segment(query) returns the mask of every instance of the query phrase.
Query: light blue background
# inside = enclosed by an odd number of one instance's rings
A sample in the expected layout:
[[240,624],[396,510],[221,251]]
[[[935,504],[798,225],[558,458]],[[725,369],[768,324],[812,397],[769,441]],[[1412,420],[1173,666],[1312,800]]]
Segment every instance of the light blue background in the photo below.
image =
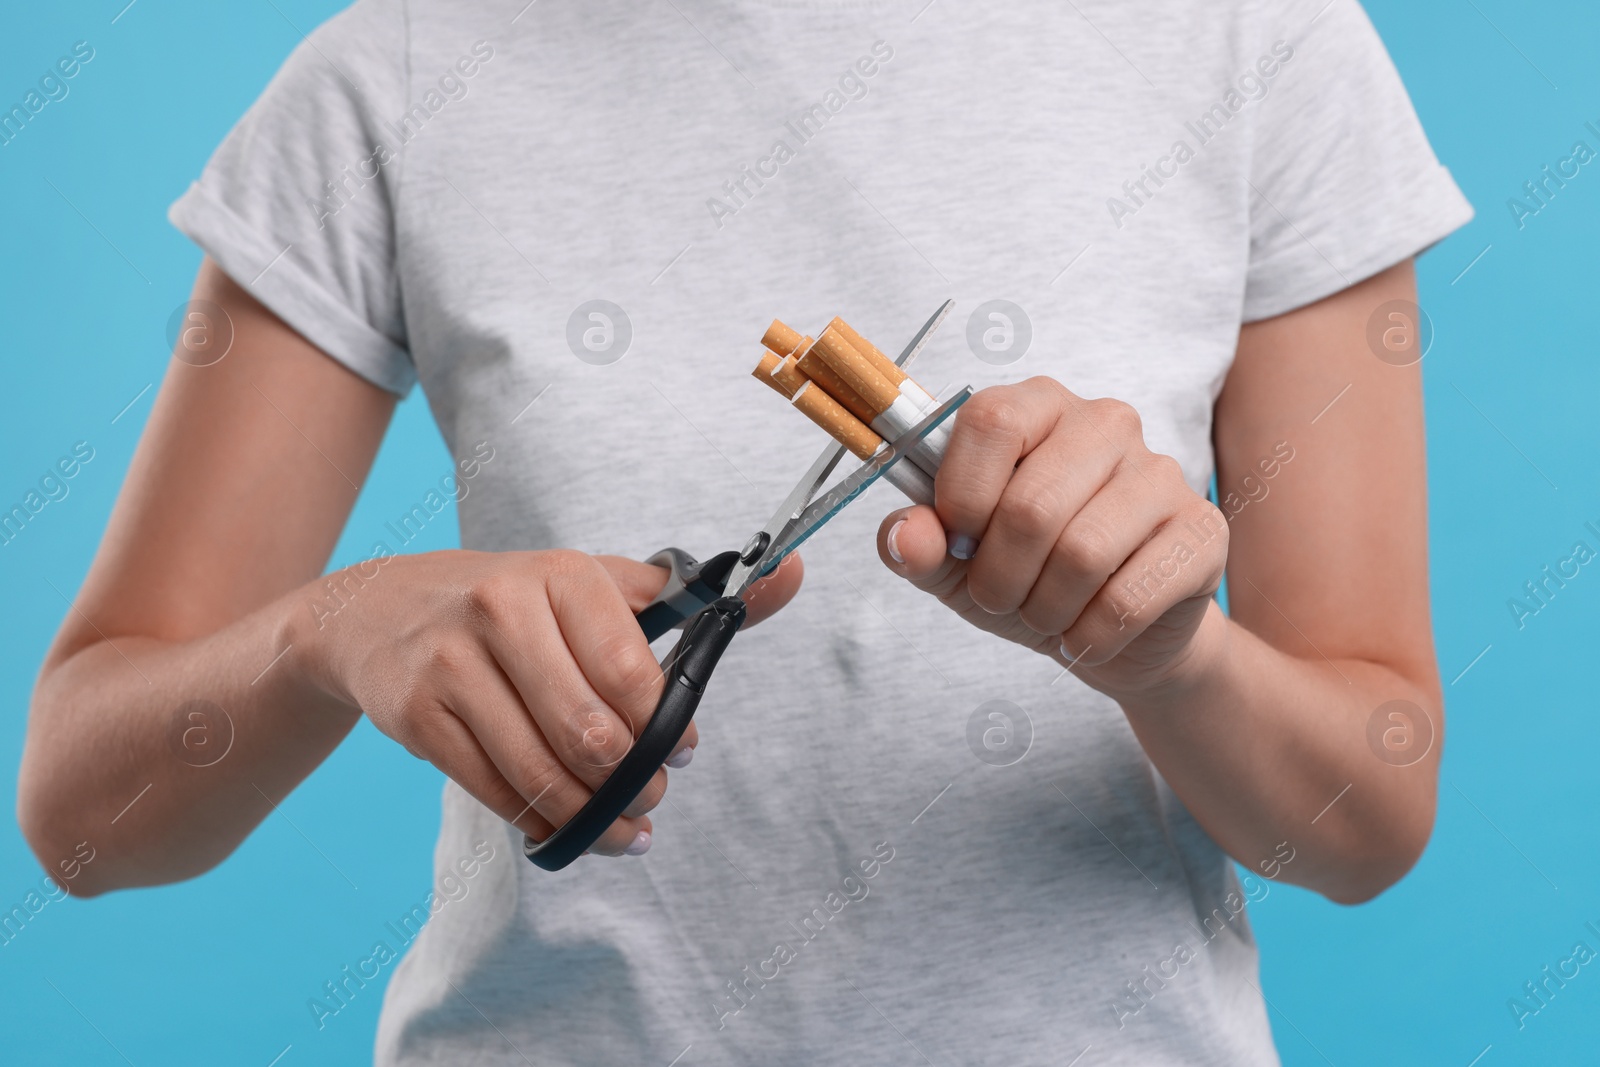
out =
[[[1600,164],[1592,164],[1520,231],[1505,202],[1581,138],[1600,148],[1585,121],[1600,123],[1600,11],[1576,0],[1525,11],[1512,0],[1374,0],[1367,6],[1395,57],[1438,152],[1479,211],[1478,219],[1422,260],[1420,285],[1438,335],[1427,362],[1436,626],[1450,719],[1437,832],[1417,871],[1376,903],[1348,910],[1283,885],[1253,910],[1276,1033],[1286,1064],[1600,1063],[1600,962],[1587,967],[1519,1032],[1506,1001],[1581,940],[1600,950],[1585,921],[1600,923],[1600,731],[1593,694],[1600,569],[1587,567],[1519,632],[1506,601],[1580,539],[1600,549],[1596,462],[1596,240],[1600,235]],[[0,820],[0,911],[20,902],[43,876],[17,831],[10,801],[34,671],[93,554],[167,357],[166,319],[187,296],[199,253],[165,222],[165,211],[305,31],[339,8],[337,0],[251,0],[233,5],[141,0],[116,18],[126,0],[11,7],[0,19],[0,102],[9,108],[74,41],[90,40],[98,55],[0,156],[0,396],[0,502],[9,508],[74,441],[89,440],[97,456],[0,556],[0,756],[7,816]],[[382,991],[372,985],[317,1033],[305,1001],[427,893],[441,777],[365,725],[218,870],[184,885],[50,904],[0,954],[0,1023],[6,1063],[260,1064],[305,1065],[367,1060]],[[420,395],[404,403],[336,557],[353,561],[387,518],[410,507],[450,466]],[[415,550],[453,546],[453,523],[431,523]]]

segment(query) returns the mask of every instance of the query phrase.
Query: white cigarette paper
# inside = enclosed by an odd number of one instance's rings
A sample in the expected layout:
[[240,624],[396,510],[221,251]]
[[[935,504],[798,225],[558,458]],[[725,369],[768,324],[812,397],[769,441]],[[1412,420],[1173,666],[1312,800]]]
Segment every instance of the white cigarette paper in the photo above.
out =
[[[892,442],[921,421],[925,413],[923,409],[902,394],[887,408],[871,421],[871,428],[885,439]],[[948,440],[948,435],[935,446],[934,439],[937,430],[945,428],[943,423],[910,450],[908,457],[929,476],[935,475],[943,458],[944,442]],[[927,410],[931,411],[934,405],[930,405]]]
[[915,504],[932,506],[934,502],[934,482],[928,474],[904,459],[896,463],[885,471],[883,478],[900,491]]

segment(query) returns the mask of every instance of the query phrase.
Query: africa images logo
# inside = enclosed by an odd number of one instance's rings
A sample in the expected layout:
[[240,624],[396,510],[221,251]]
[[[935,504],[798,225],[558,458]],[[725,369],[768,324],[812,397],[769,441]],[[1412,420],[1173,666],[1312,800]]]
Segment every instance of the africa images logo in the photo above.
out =
[[1294,48],[1287,42],[1281,39],[1272,44],[1270,52],[1259,57],[1255,64],[1240,74],[1219,99],[1198,115],[1196,119],[1184,123],[1185,130],[1194,137],[1196,145],[1192,146],[1187,139],[1181,138],[1173,143],[1168,153],[1158,158],[1153,165],[1142,166],[1139,176],[1122,183],[1122,197],[1108,197],[1107,204],[1110,216],[1117,229],[1123,228],[1125,218],[1137,214],[1169,180],[1176,178],[1184,167],[1193,161],[1204,147],[1221,135],[1225,127],[1250,104],[1264,99],[1270,91],[1270,83],[1295,56]]
[[[895,54],[893,48],[881,39],[871,45],[871,55],[860,57],[840,75],[834,88],[830,88],[819,101],[784,123],[784,128],[801,149],[815,138],[830,119],[841,112],[849,102],[863,99],[869,94],[867,80],[879,73],[880,64],[887,64]],[[722,190],[725,197],[714,196],[707,199],[706,204],[711,217],[720,231],[726,220],[751,202],[769,180],[777,178],[781,168],[796,158],[797,152],[784,138],[774,140],[767,154],[753,165],[741,165],[738,175],[724,183]]]

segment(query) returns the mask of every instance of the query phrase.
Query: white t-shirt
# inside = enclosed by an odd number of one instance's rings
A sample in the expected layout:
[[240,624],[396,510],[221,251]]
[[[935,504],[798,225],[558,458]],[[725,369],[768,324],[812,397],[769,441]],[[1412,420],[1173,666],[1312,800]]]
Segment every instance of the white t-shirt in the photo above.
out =
[[[334,359],[396,393],[420,380],[451,451],[495,450],[460,507],[462,544],[485,551],[565,546],[642,558],[670,543],[704,557],[744,542],[821,447],[818,431],[748,376],[773,316],[813,333],[837,313],[891,353],[949,296],[957,311],[914,372],[931,391],[1051,374],[1082,395],[1120,397],[1139,408],[1150,447],[1177,457],[1196,491],[1212,476],[1211,413],[1243,323],[1324,298],[1431,245],[1470,217],[1470,209],[1429,148],[1391,63],[1355,0],[1154,0],[1093,4],[744,0],[543,0],[361,0],[298,49],[171,215],[234,278]],[[699,753],[655,813],[655,847],[642,859],[587,858],[553,875],[522,860],[519,836],[452,784],[446,787],[437,877],[473,877],[413,942],[409,929],[385,941],[404,956],[388,989],[376,1050],[379,1064],[1221,1064],[1276,1063],[1245,906],[1269,885],[1235,870],[1149,764],[1118,707],[1042,657],[978,632],[879,565],[872,534],[898,496],[877,486],[808,545],[805,589],[781,615],[737,638],[702,704]]]

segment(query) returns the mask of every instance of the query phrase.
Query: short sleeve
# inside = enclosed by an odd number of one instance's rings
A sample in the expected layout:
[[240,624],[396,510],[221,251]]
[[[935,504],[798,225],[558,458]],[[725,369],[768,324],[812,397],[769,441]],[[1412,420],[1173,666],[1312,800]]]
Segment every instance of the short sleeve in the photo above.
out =
[[362,0],[313,32],[292,54],[264,92],[218,148],[199,178],[169,210],[170,221],[199,245],[231,277],[313,344],[360,376],[402,396],[416,380],[407,345],[395,257],[394,205],[399,187],[400,142],[383,116],[404,117],[407,45],[404,12],[394,0]]
[[1400,78],[1367,15],[1356,0],[1334,0],[1304,31],[1273,43],[1271,54],[1280,67],[1256,113],[1250,173],[1251,235],[1243,318],[1247,322],[1275,316],[1324,298],[1423,251],[1471,219],[1472,208],[1432,151]]

